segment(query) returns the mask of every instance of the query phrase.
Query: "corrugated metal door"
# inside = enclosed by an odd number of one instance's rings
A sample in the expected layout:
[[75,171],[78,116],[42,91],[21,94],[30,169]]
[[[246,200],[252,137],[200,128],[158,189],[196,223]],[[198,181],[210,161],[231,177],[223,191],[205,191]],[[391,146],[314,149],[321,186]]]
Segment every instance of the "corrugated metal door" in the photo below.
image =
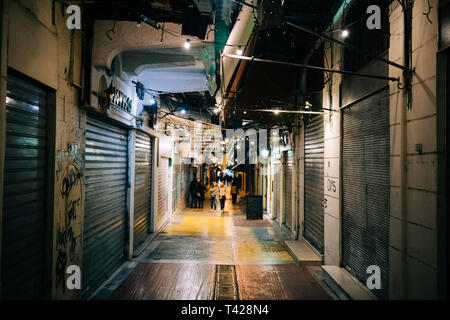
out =
[[158,178],[158,185],[159,183],[158,192],[158,216],[159,214],[158,221],[158,225],[161,226],[165,221],[168,216],[169,206],[169,198],[168,196],[170,191],[169,172],[168,173],[169,167],[169,158],[160,157],[160,164]]
[[116,270],[124,260],[124,254],[126,246],[127,186],[128,135],[126,130],[121,129],[110,124],[87,117],[86,130],[85,175],[85,209],[83,239],[83,293],[86,297],[94,290]]
[[150,232],[151,197],[152,189],[152,145],[153,139],[144,133],[136,132],[135,149],[135,182],[134,205],[134,222],[133,231],[134,235],[133,244],[134,249],[138,248],[144,243],[147,236]]
[[382,290],[372,290],[380,298],[388,298],[389,268],[389,226],[390,194],[390,163],[389,154],[390,150],[389,113],[389,100],[387,89],[358,102],[343,111],[343,233],[343,266],[365,284],[367,277],[367,266],[376,265],[380,267],[382,278]]
[[293,160],[293,151],[289,150],[284,152],[284,158],[284,201],[285,223],[288,228],[292,230],[292,178],[293,170],[292,172]]
[[281,189],[281,170],[280,161],[281,160],[277,159],[273,161],[275,162],[274,168],[275,172],[274,171],[273,192],[273,216],[279,218],[280,218],[280,213]]
[[37,299],[42,298],[43,292],[44,261],[44,243],[46,208],[47,168],[47,133],[46,114],[47,96],[46,91],[15,76],[8,75],[7,84],[6,115],[6,137],[2,234],[2,267],[3,299]]
[[320,253],[324,253],[324,206],[323,202],[324,196],[324,122],[323,116],[319,115],[313,117],[309,120],[305,120],[305,170],[304,183],[305,187],[304,214],[304,238],[315,247]]

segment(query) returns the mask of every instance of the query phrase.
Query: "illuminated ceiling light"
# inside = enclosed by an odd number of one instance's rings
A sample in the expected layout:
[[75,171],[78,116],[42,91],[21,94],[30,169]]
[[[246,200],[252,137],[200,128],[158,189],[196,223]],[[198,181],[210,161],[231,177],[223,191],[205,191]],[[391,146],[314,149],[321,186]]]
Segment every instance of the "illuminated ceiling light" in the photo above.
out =
[[236,52],[238,56],[239,55],[242,55],[243,53],[243,51],[240,46],[239,46]]
[[190,42],[189,38],[188,40],[187,38],[184,44],[184,48],[189,49],[191,45]]
[[246,115],[247,113],[247,111],[244,111],[243,114]]
[[309,109],[312,105],[309,101],[306,101],[305,105],[305,109]]
[[342,31],[342,37],[344,38],[348,37],[349,33],[349,31],[345,29]]

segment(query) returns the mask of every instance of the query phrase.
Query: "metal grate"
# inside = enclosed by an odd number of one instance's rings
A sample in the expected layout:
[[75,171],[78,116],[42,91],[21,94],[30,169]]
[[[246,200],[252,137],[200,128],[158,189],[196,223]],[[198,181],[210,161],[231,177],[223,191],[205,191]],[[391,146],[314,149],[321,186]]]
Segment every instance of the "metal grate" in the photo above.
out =
[[213,296],[213,300],[238,300],[239,297],[238,292],[237,280],[236,273],[234,265],[216,265],[215,276],[215,280]]
[[124,260],[124,254],[126,246],[127,186],[128,169],[127,165],[128,155],[128,138],[127,131],[97,120],[88,117],[86,129],[85,174],[85,209],[83,239],[83,295],[87,296],[91,293],[118,268]]
[[6,122],[6,136],[2,234],[2,270],[3,299],[35,299],[42,298],[43,290],[44,262],[44,236],[45,232],[47,168],[47,96],[46,91],[19,78],[8,74],[7,83]]
[[305,188],[304,217],[304,238],[313,245],[320,253],[324,253],[324,205],[323,203],[324,195],[324,117],[319,115],[311,118],[310,120],[306,120],[305,129],[305,171],[304,182]]
[[390,199],[390,164],[389,97],[387,89],[358,102],[343,111],[343,232],[343,266],[358,279],[365,284],[367,277],[367,266],[376,265],[380,267],[382,279],[382,290],[373,289],[373,293],[380,298],[388,299],[389,267],[389,221]]

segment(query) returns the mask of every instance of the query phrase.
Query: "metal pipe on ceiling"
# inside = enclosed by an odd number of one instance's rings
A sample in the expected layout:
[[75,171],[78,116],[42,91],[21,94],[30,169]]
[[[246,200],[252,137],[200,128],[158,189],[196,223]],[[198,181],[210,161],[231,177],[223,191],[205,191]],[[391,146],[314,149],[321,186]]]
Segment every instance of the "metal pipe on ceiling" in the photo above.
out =
[[229,57],[231,58],[240,59],[259,62],[272,63],[277,64],[286,65],[315,70],[320,70],[335,73],[351,75],[361,77],[362,77],[387,80],[399,82],[401,80],[398,78],[362,73],[349,71],[339,70],[321,67],[302,64],[289,62],[281,61],[266,59],[252,57],[242,56],[231,54],[224,53],[223,56]]
[[286,24],[316,36],[333,42],[341,45],[345,47],[362,55],[369,57],[369,58],[383,62],[398,68],[404,71],[411,71],[409,68],[396,63],[386,59],[376,56],[375,56],[356,47],[350,44],[333,38],[325,34],[320,33],[303,26],[298,25],[291,22],[286,22]]

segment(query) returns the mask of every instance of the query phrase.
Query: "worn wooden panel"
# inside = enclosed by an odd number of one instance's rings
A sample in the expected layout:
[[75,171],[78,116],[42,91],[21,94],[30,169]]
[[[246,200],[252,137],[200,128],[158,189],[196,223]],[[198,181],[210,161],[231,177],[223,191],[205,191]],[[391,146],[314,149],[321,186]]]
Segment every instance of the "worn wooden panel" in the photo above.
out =
[[323,300],[330,299],[330,297],[308,272],[304,267],[296,264],[282,264],[278,265],[236,265],[236,273],[240,300],[300,300],[304,299],[311,300]]
[[117,300],[208,300],[212,299],[214,285],[215,271],[215,265],[207,264],[181,263],[183,264],[159,263],[139,263],[131,273],[119,286],[108,299]]

